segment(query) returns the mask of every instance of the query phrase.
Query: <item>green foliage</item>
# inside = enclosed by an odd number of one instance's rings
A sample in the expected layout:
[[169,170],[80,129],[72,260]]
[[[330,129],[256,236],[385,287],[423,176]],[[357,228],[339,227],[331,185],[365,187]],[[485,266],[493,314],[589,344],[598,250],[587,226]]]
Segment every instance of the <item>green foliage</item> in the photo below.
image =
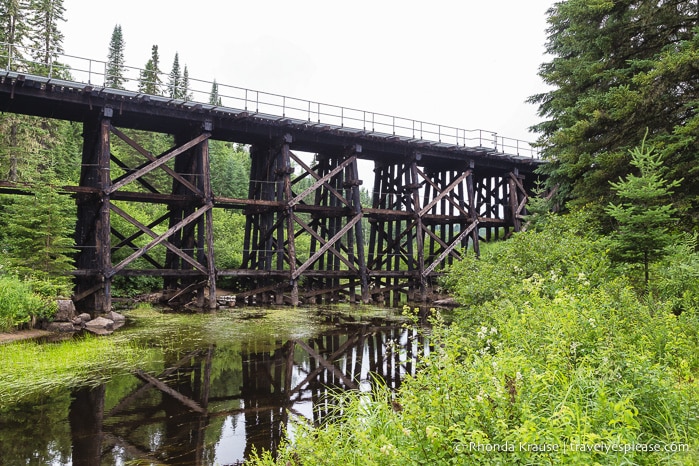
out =
[[151,57],[146,64],[144,68],[140,73],[138,90],[140,92],[152,95],[160,95],[162,82],[160,75],[162,71],[160,69],[160,59],[157,45],[153,45],[152,50]]
[[651,264],[652,275],[656,277],[650,287],[650,294],[659,301],[665,303],[677,314],[688,311],[699,309],[699,267],[698,238],[697,234],[685,234],[676,238],[675,243],[667,247],[665,260]]
[[540,77],[552,87],[550,91],[531,97],[530,101],[539,105],[539,114],[546,120],[532,128],[543,135],[540,139],[544,155],[551,163],[541,168],[549,176],[548,187],[558,186],[558,197],[578,206],[593,202],[605,205],[611,197],[609,182],[629,174],[628,153],[649,128],[649,142],[664,156],[670,168],[666,177],[672,181],[684,177],[688,182],[678,196],[684,213],[695,214],[699,208],[699,186],[694,169],[699,151],[697,101],[699,90],[695,81],[699,41],[696,19],[699,7],[695,2],[627,2],[571,0],[554,4],[548,12],[548,37],[547,50],[552,59],[540,67]]
[[249,152],[242,147],[229,143],[221,141],[211,141],[210,146],[210,155],[211,177],[212,190],[215,196],[230,198],[240,198],[247,199],[248,195],[250,167],[251,161]]
[[578,275],[596,285],[606,280],[608,263],[605,257],[605,244],[601,238],[593,236],[591,232],[597,228],[591,214],[584,212],[573,215],[552,217],[542,231],[531,230],[516,235],[506,242],[496,242],[482,245],[480,260],[472,254],[464,254],[462,261],[453,264],[443,282],[444,287],[449,290],[465,305],[477,305],[490,300],[508,299],[519,294],[522,281],[538,276],[577,280]]
[[222,99],[219,94],[218,85],[216,80],[214,79],[210,93],[209,102],[211,104],[217,106],[221,106],[222,104]]
[[44,185],[34,186],[34,196],[18,196],[11,204],[7,205],[5,217],[7,221],[5,244],[8,264],[18,275],[36,280],[46,284],[41,288],[47,296],[69,295],[71,283],[68,273],[72,268],[73,241],[72,236],[74,221],[74,205],[70,199],[56,192],[55,181],[50,180]]
[[0,345],[0,358],[3,362],[3,377],[0,377],[0,410],[6,409],[17,402],[66,391],[72,388],[90,386],[97,386],[107,381],[115,374],[123,374],[136,367],[142,367],[145,360],[145,350],[132,343],[116,338],[102,338],[88,335],[83,338],[73,339],[50,345],[33,342],[22,342]]
[[32,283],[10,275],[2,274],[3,268],[0,263],[0,332],[10,331],[22,326],[29,324],[37,318],[47,318],[52,316],[56,310],[56,304],[37,293],[32,288]]
[[511,240],[488,247],[480,261],[466,261],[453,267],[449,283],[468,306],[457,311],[449,327],[436,314],[430,336],[431,354],[422,360],[418,374],[406,380],[396,394],[380,386],[371,393],[354,393],[339,397],[342,418],[318,427],[294,426],[294,439],[275,460],[263,453],[254,459],[253,464],[308,465],[351,464],[363,465],[448,464],[695,464],[699,458],[699,316],[696,306],[676,316],[667,304],[641,299],[624,276],[617,276],[602,248],[604,242],[591,233],[591,219],[584,213],[563,217],[551,217],[544,229],[515,235]]
[[673,236],[669,227],[673,223],[676,210],[668,201],[673,189],[678,187],[681,180],[668,182],[660,176],[663,165],[662,155],[654,153],[653,149],[645,146],[645,143],[631,151],[631,165],[639,170],[640,175],[630,174],[624,179],[611,183],[613,190],[622,201],[618,204],[610,203],[605,210],[618,223],[616,232],[610,237],[610,245],[613,259],[633,264],[639,263],[644,265],[645,286],[649,281],[649,264],[665,256],[665,248],[671,243]]
[[35,54],[32,58],[37,62],[45,66],[49,66],[57,59],[59,54],[63,52],[62,41],[63,43],[63,35],[60,31],[59,26],[59,21],[65,21],[63,15],[65,11],[63,4],[63,0],[29,0],[29,8],[32,14],[29,19],[29,24],[31,31],[29,38]]
[[125,41],[123,35],[121,26],[117,24],[114,28],[110,41],[108,52],[107,64],[105,80],[105,86],[117,89],[123,89],[125,80]]
[[167,84],[168,92],[168,96],[172,98],[181,98],[180,94],[181,92],[181,83],[182,77],[180,68],[179,57],[178,53],[176,51],[174,58],[173,63],[169,77],[168,86]]

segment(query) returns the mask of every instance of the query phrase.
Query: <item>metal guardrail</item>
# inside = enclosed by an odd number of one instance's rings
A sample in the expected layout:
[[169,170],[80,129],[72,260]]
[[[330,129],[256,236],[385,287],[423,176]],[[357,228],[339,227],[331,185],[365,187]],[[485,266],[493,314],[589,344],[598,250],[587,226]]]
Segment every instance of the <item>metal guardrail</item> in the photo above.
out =
[[[478,129],[469,130],[390,115],[291,97],[219,83],[216,83],[222,109],[229,108],[278,117],[300,120],[319,124],[353,129],[469,148],[484,148],[498,153],[535,158],[539,158],[539,150],[527,141],[501,136],[495,132]],[[24,72],[73,81],[96,86],[109,87],[108,63],[104,61],[63,54],[51,58],[48,64],[27,57],[37,56],[38,50],[0,42],[0,66],[8,71]],[[190,78],[186,99],[178,99],[199,103],[210,103],[214,82]],[[124,65],[121,76],[124,90],[137,92],[145,70]],[[160,72],[157,76],[157,88],[162,92],[156,95],[168,96],[169,73]]]

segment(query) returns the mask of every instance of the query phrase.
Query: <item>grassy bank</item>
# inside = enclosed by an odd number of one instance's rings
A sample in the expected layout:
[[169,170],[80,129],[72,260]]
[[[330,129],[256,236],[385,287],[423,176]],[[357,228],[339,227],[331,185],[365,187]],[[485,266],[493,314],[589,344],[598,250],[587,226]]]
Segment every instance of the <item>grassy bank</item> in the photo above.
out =
[[636,286],[636,270],[610,264],[607,258],[605,239],[588,234],[590,221],[580,216],[553,220],[543,231],[522,234],[507,242],[487,247],[480,261],[469,259],[456,265],[447,284],[466,306],[448,328],[437,321],[432,339],[439,343],[416,377],[406,381],[397,394],[379,388],[372,395],[351,394],[342,396],[342,420],[316,428],[299,426],[292,443],[283,448],[277,461],[264,454],[254,464],[302,465],[523,464],[699,464],[699,317],[692,283],[676,283],[662,271],[678,269],[697,258],[693,250],[678,251],[655,269],[656,287],[641,293]]

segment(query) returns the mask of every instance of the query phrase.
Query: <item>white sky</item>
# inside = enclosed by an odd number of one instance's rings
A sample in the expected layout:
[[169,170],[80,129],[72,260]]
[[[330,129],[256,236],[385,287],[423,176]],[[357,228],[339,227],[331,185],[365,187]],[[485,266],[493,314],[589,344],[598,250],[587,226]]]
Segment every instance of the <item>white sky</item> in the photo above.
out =
[[127,66],[142,68],[149,59],[153,43],[159,46],[162,70],[169,73],[175,52],[179,52],[180,64],[188,66],[190,77],[326,103],[468,129],[486,129],[503,136],[533,141],[535,137],[527,129],[539,121],[535,106],[524,102],[530,96],[546,89],[536,72],[544,60],[546,12],[555,0],[358,0],[343,2],[328,0],[256,0],[240,1],[123,0],[106,2],[91,0],[64,0],[66,22],[62,26],[65,53],[105,61],[114,25],[122,25]]

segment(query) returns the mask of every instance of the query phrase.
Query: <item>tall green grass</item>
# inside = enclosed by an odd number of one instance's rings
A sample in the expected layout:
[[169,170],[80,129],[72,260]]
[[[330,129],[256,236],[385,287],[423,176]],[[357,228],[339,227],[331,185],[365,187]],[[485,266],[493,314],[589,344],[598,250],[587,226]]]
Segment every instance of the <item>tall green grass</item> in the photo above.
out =
[[138,365],[143,353],[141,349],[123,339],[88,336],[50,344],[27,341],[0,345],[0,411],[20,402],[35,400],[72,388],[105,383],[112,375],[129,371]]

